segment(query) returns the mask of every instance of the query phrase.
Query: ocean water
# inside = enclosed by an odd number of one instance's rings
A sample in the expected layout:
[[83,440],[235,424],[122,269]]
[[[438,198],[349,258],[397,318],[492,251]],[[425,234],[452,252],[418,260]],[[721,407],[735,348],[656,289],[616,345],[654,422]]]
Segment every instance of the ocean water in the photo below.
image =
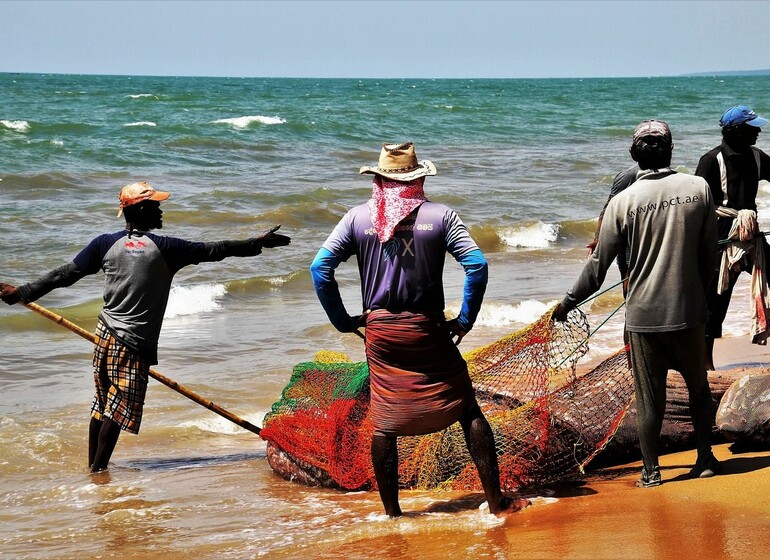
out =
[[[354,360],[364,359],[360,339],[334,331],[314,296],[308,268],[315,252],[347,208],[368,199],[371,181],[357,169],[376,162],[382,142],[414,140],[419,158],[433,160],[439,173],[426,181],[427,197],[455,208],[490,261],[490,283],[478,323],[460,347],[466,352],[526,326],[561,298],[579,272],[614,175],[632,164],[627,151],[633,127],[644,118],[668,121],[674,136],[674,167],[692,173],[701,154],[720,142],[718,119],[726,107],[745,103],[767,116],[769,77],[506,80],[371,80],[150,77],[0,74],[0,282],[24,283],[70,260],[93,236],[122,228],[116,215],[118,191],[124,184],[142,179],[173,195],[164,205],[164,234],[205,241],[243,238],[279,223],[293,244],[250,259],[233,259],[183,269],[176,278],[161,338],[157,370],[258,426],[297,364],[325,348],[344,352]],[[477,510],[479,500],[442,493],[404,492],[402,506],[419,514],[398,522],[384,520],[376,493],[348,494],[302,487],[277,478],[266,465],[262,440],[151,380],[141,435],[121,435],[109,473],[92,478],[85,470],[88,415],[92,393],[89,343],[22,307],[0,306],[0,558],[180,557],[285,558],[375,558],[446,557],[441,552],[471,551],[476,558],[505,555],[504,525]],[[100,308],[102,279],[98,274],[40,299],[39,303],[92,331]],[[622,311],[594,334],[588,359],[599,359],[622,346]],[[726,329],[732,337],[748,333],[747,274],[733,299]],[[361,309],[356,267],[350,262],[337,272],[349,311]],[[599,325],[623,300],[616,286],[586,309],[592,325]],[[446,271],[447,312],[459,310],[463,272],[451,262]],[[768,229],[770,189],[763,183],[759,199],[760,227]],[[604,285],[610,287],[620,279],[613,269]],[[378,543],[375,551],[356,542]],[[770,150],[762,134],[757,146]]]

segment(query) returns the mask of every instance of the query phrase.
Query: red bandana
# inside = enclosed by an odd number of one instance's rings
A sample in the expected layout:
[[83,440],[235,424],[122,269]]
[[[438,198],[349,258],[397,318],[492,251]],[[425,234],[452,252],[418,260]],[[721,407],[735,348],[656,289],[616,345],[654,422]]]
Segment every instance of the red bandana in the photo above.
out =
[[403,182],[391,181],[386,178],[376,175],[373,181],[372,197],[368,202],[370,216],[380,242],[385,243],[393,236],[396,226],[426,200],[423,188],[424,176],[409,182]]

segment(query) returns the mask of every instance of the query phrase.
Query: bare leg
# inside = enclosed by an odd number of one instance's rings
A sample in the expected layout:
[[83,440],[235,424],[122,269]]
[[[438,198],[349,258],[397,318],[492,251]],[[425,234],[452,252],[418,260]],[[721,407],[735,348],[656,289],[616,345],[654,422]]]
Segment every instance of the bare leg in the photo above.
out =
[[101,421],[92,419],[89,428],[89,457],[91,472],[98,472],[107,469],[108,464],[117,442],[120,434],[120,426],[115,422],[109,418],[105,418]]
[[102,425],[102,421],[91,417],[89,425],[88,457],[88,468],[91,469],[95,458],[98,445],[98,438]]
[[528,500],[507,498],[501,493],[499,469],[493,433],[486,419],[477,404],[476,404],[459,419],[462,427],[468,449],[477,468],[488,505],[491,513],[497,515],[503,513],[517,511],[530,504]]
[[371,453],[373,466],[381,500],[384,506],[386,514],[391,517],[401,516],[402,512],[398,502],[398,453],[396,436],[375,434],[372,440]]

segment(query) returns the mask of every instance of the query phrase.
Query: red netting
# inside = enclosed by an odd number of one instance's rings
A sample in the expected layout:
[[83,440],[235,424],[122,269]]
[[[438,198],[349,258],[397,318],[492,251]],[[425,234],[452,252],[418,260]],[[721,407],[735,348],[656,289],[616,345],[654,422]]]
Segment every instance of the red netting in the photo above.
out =
[[[498,452],[503,490],[510,491],[574,477],[604,447],[624,416],[633,395],[633,381],[623,349],[586,373],[577,375],[577,362],[588,351],[588,325],[584,315],[575,310],[564,324],[550,322],[550,311],[526,328],[465,355],[478,400],[494,432]],[[298,364],[280,399],[266,416],[261,436],[268,441],[268,460],[280,475],[309,483],[335,486],[349,490],[375,487],[370,455],[372,428],[367,416],[369,395],[367,364],[346,362],[339,356],[318,354],[314,362]],[[400,486],[407,488],[429,489],[436,488],[479,490],[481,486],[458,423],[436,434],[398,438]]]

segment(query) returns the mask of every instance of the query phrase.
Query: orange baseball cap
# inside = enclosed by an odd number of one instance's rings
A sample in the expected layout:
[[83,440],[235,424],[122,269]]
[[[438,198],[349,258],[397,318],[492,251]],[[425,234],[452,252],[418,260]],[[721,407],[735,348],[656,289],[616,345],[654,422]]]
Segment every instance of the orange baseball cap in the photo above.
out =
[[125,207],[133,205],[146,200],[163,201],[169,198],[170,194],[169,192],[158,191],[152,187],[149,183],[143,181],[126,185],[121,190],[119,195],[120,207],[117,216],[121,216]]

